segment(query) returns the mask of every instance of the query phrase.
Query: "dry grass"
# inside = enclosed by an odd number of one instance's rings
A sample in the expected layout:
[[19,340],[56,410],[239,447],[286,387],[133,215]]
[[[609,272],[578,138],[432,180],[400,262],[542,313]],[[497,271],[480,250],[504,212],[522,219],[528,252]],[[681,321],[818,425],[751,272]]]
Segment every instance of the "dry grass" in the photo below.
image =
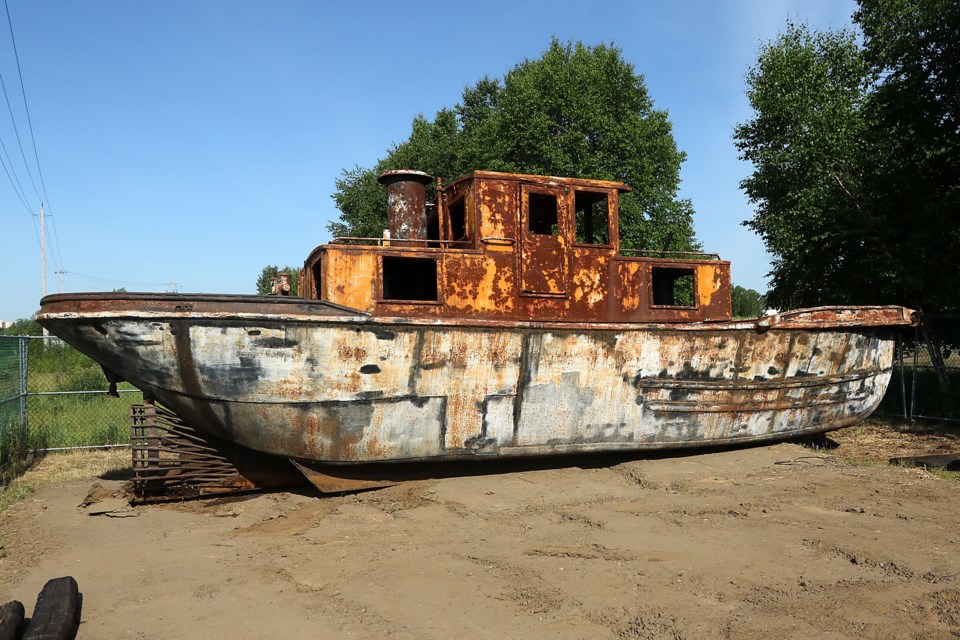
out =
[[874,462],[887,463],[893,457],[935,455],[960,454],[960,425],[951,427],[945,423],[925,422],[917,422],[911,423],[894,420],[876,418],[869,420],[862,424],[829,433],[828,437],[839,445],[833,452],[844,458],[869,460]]
[[81,450],[51,453],[38,460],[31,468],[4,488],[0,494],[0,514],[13,504],[46,485],[109,475],[120,476],[131,469],[131,456],[129,448],[117,448],[93,450]]
[[[951,455],[960,456],[960,425],[945,423],[918,421],[912,423],[894,419],[872,418],[862,424],[828,433],[827,438],[837,445],[831,451],[834,455],[857,464],[889,464],[892,458]],[[930,470],[935,476],[960,481],[960,473],[937,470]]]

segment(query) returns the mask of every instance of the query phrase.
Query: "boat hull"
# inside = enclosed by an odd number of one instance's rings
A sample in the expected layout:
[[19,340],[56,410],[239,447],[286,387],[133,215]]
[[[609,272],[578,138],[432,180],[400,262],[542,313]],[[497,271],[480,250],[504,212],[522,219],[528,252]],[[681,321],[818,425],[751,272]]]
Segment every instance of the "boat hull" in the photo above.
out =
[[779,321],[681,324],[588,325],[377,318],[330,305],[257,303],[248,297],[220,297],[216,313],[205,311],[199,303],[177,305],[161,296],[87,308],[71,297],[46,298],[38,320],[50,330],[197,427],[253,450],[305,460],[340,464],[701,447],[782,439],[844,427],[868,416],[881,401],[892,371],[895,325],[909,323],[909,313],[899,308],[882,321],[864,323],[865,312],[809,310]]

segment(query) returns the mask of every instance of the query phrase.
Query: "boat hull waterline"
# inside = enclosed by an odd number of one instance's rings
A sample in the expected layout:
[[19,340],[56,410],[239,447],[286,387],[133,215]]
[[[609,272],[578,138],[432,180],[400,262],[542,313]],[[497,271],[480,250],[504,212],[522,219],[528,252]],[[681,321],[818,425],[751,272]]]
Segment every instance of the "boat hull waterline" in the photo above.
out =
[[281,456],[332,464],[413,461],[699,447],[776,440],[837,429],[866,418],[881,401],[892,373],[895,326],[910,324],[913,313],[900,307],[813,308],[762,320],[674,324],[594,324],[393,318],[379,318],[327,303],[234,296],[197,297],[129,294],[92,304],[79,293],[45,297],[38,321],[60,337],[197,427],[248,448]]

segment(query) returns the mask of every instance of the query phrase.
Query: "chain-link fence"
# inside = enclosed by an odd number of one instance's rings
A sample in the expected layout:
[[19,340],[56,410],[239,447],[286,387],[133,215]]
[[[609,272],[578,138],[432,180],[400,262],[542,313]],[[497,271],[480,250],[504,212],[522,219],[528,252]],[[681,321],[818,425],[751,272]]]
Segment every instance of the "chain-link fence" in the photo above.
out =
[[960,316],[942,316],[938,317],[924,317],[920,327],[902,332],[898,346],[898,355],[888,391],[879,410],[883,414],[901,416],[908,419],[932,419],[948,421],[960,421]]
[[120,398],[107,397],[108,384],[100,366],[90,359],[55,337],[27,336],[0,336],[0,424],[3,448],[20,439],[27,450],[50,450],[121,445],[129,444],[128,410],[130,405],[142,402],[142,394],[127,383],[119,385]]
[[28,340],[24,338],[0,339],[0,469],[6,468],[11,461],[21,455],[26,446],[27,412],[27,358]]

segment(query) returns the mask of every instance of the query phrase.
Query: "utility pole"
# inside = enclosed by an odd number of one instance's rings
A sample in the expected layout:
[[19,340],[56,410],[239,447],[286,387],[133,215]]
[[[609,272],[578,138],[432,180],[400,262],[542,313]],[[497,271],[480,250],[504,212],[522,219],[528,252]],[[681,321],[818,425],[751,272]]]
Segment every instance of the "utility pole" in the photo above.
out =
[[42,297],[46,295],[46,271],[45,248],[45,213],[43,204],[41,201],[40,224],[41,263],[41,271]]
[[[46,270],[45,247],[45,214],[43,202],[41,202],[40,222],[41,250],[41,271],[42,297],[46,296]],[[43,336],[47,337],[49,333],[45,326],[43,329]]]
[[56,271],[59,277],[59,288],[58,292],[61,293],[63,292],[63,283],[62,285],[63,276],[65,272],[65,270],[61,269]]

